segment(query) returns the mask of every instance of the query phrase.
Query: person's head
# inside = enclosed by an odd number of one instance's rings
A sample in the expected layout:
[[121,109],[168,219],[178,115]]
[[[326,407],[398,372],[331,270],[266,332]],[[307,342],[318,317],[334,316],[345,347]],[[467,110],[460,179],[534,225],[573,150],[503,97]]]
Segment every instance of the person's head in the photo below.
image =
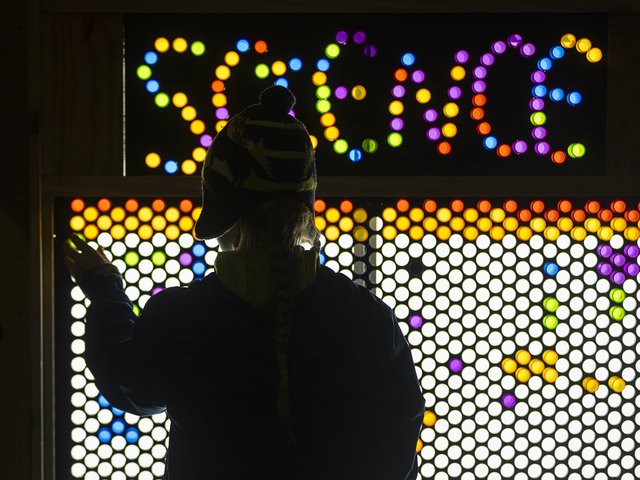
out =
[[222,251],[228,251],[258,248],[270,251],[275,295],[276,321],[274,336],[276,358],[279,371],[278,410],[284,427],[292,442],[296,443],[292,428],[293,419],[289,406],[289,381],[287,347],[292,325],[295,274],[294,260],[304,244],[311,245],[316,253],[320,250],[320,234],[316,227],[313,207],[317,182],[315,155],[307,128],[289,113],[295,102],[294,95],[285,87],[273,86],[261,92],[260,103],[249,107],[233,117],[215,138],[208,152],[202,172],[202,210],[195,227],[196,239],[217,238]]
[[[259,97],[259,103],[250,106],[231,118],[225,126],[216,136],[208,151],[202,171],[202,210],[195,227],[195,237],[201,240],[217,237],[226,248],[233,247],[234,243],[229,240],[237,237],[240,232],[230,232],[243,216],[255,216],[258,208],[264,213],[274,209],[274,205],[290,205],[281,213],[285,223],[291,223],[286,214],[307,218],[294,200],[306,207],[312,217],[317,180],[314,150],[306,127],[289,113],[295,102],[295,97],[286,87],[273,86],[264,90]],[[248,246],[255,246],[256,240],[243,242]]]

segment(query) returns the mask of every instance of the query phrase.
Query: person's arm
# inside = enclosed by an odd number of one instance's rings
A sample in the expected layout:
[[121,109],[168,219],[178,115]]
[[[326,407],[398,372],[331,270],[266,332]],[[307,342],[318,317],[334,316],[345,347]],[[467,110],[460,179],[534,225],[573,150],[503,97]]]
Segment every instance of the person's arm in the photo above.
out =
[[93,267],[84,274],[80,282],[81,287],[91,302],[87,312],[87,321],[85,339],[85,360],[95,379],[96,386],[109,402],[119,409],[142,416],[146,416],[164,412],[166,408],[157,384],[157,367],[154,363],[154,352],[157,353],[157,345],[154,345],[153,322],[161,319],[163,314],[170,314],[165,307],[168,302],[161,301],[163,291],[149,299],[140,317],[134,314],[131,302],[123,288],[123,279],[116,267],[111,264],[102,264]]
[[392,480],[415,480],[418,474],[418,467],[416,447],[419,438],[425,407],[424,397],[417,376],[410,348],[391,309],[376,297],[377,306],[369,309],[366,320],[370,325],[370,332],[367,336],[367,340],[372,376],[371,391],[367,392],[370,399],[366,408],[367,418],[363,430],[362,445],[367,458],[362,464],[366,471],[369,479]]

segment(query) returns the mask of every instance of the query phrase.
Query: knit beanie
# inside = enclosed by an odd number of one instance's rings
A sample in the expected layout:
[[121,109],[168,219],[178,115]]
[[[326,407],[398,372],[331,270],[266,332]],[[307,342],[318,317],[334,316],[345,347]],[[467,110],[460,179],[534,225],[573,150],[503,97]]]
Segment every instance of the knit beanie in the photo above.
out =
[[202,170],[202,210],[195,226],[195,237],[200,240],[219,237],[228,231],[238,219],[264,201],[285,196],[292,196],[301,199],[313,213],[317,180],[315,155],[309,134],[304,124],[289,114],[296,100],[291,91],[284,87],[274,85],[264,90],[259,97],[259,103],[250,106],[231,118],[215,137],[208,151]]

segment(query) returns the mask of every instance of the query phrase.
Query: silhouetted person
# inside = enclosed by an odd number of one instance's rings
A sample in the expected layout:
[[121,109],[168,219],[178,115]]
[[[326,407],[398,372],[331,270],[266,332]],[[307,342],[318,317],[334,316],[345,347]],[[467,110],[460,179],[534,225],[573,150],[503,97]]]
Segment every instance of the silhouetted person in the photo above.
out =
[[287,88],[274,86],[261,93],[260,101],[233,117],[214,139],[202,170],[202,210],[194,232],[199,240],[217,238],[222,251],[216,256],[214,272],[186,287],[170,287],[150,297],[138,318],[124,291],[122,277],[100,248],[96,251],[81,239],[73,239],[80,251],[65,242],[65,262],[91,302],[87,315],[85,358],[100,391],[114,407],[142,416],[168,411],[171,426],[166,478],[173,480],[291,479],[336,480],[414,480],[418,472],[416,448],[425,407],[409,347],[390,308],[364,288],[319,263],[320,234],[315,226],[313,208],[317,181],[313,147],[305,126],[288,113],[296,100]]

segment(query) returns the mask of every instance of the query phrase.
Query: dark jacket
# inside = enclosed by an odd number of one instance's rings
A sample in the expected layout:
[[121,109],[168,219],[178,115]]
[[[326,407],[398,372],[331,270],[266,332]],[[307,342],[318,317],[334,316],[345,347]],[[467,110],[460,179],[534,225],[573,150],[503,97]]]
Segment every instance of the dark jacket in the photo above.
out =
[[291,447],[278,420],[276,404],[278,373],[273,340],[275,315],[256,311],[249,302],[225,286],[216,272],[185,287],[170,287],[149,298],[139,318],[133,313],[132,304],[124,292],[122,277],[113,265],[99,265],[85,274],[81,286],[91,301],[87,315],[85,358],[100,391],[114,407],[143,417],[166,411],[171,420],[166,479],[177,480],[293,479],[300,480],[414,480],[418,473],[416,449],[425,403],[407,343],[390,308],[360,285],[325,267],[319,267],[311,285],[296,296],[294,321],[288,348],[292,414],[298,447]]

